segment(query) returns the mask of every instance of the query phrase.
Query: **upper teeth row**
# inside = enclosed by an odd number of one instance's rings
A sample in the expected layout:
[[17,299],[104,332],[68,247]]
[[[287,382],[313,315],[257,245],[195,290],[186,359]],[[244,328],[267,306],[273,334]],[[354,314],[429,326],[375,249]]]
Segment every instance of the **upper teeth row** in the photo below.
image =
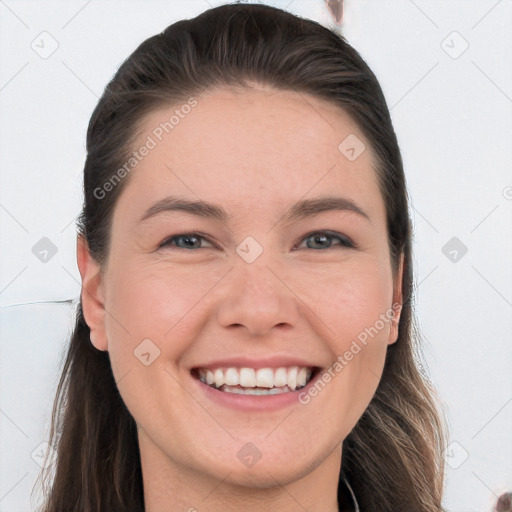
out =
[[313,371],[309,368],[305,367],[291,366],[293,367],[267,368],[261,368],[257,369],[247,368],[237,368],[233,367],[225,368],[218,368],[214,370],[204,369],[199,369],[199,376],[202,381],[209,385],[214,385],[218,388],[225,384],[229,386],[234,386],[239,385],[243,387],[262,387],[267,388],[288,386],[290,390],[305,386]]

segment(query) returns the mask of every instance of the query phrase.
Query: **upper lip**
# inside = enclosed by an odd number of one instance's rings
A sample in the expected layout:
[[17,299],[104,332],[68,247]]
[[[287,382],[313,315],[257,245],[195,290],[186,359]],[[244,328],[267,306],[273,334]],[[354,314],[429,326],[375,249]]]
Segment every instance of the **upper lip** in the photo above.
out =
[[274,356],[253,358],[246,356],[240,356],[214,360],[212,361],[196,365],[192,368],[198,369],[201,368],[206,369],[227,368],[231,367],[238,368],[251,368],[255,369],[264,368],[275,368],[296,366],[300,367],[315,368],[319,367],[319,366],[303,359],[292,356],[286,356]]

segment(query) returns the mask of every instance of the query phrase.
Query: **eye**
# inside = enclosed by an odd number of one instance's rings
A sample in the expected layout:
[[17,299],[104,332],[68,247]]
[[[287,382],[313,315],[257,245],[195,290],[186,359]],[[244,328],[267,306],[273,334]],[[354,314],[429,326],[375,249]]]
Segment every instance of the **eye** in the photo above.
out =
[[332,239],[338,240],[338,246],[349,248],[356,248],[355,244],[347,237],[338,233],[331,232],[327,231],[320,231],[318,232],[311,233],[302,239],[304,240],[312,240],[312,243],[307,243],[307,248],[314,249],[328,249],[332,247]]
[[[317,231],[309,234],[301,240],[305,241],[312,240],[312,243],[308,243],[306,248],[313,249],[330,249],[333,245],[332,239],[338,242],[336,245],[348,248],[356,248],[355,244],[347,237],[338,233],[326,231]],[[206,248],[201,246],[201,242],[204,241],[212,247],[215,246],[202,235],[198,233],[182,233],[166,238],[159,246],[159,248],[175,247],[179,249],[188,250]],[[301,247],[295,245],[294,249]]]
[[180,234],[174,235],[164,240],[159,246],[159,248],[164,248],[174,246],[180,249],[186,250],[203,248],[205,247],[201,247],[201,241],[205,241],[208,243],[210,243],[206,238],[201,235],[197,233],[184,233]]

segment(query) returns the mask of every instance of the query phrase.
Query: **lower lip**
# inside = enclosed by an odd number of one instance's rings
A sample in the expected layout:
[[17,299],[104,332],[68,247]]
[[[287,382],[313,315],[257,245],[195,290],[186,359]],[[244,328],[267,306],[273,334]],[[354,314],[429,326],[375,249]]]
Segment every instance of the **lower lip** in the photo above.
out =
[[269,395],[251,395],[232,393],[220,391],[204,383],[199,379],[193,376],[192,377],[207,398],[220,405],[233,409],[244,411],[272,411],[282,409],[297,404],[303,405],[299,402],[298,398],[301,393],[307,393],[309,389],[319,377],[321,372],[318,371],[314,377],[309,381],[307,385],[295,391],[290,391],[282,393]]

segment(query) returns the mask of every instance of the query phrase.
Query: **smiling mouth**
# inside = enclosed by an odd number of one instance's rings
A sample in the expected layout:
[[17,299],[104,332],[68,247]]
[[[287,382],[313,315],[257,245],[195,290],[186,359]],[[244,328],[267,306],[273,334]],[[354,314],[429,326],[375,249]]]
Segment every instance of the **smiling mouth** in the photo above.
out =
[[317,367],[309,367],[289,366],[291,367],[267,368],[260,368],[256,369],[244,367],[239,368],[234,367],[210,369],[206,368],[195,368],[192,372],[195,377],[205,384],[221,392],[251,395],[271,395],[291,392],[299,390],[307,385],[318,371]]

